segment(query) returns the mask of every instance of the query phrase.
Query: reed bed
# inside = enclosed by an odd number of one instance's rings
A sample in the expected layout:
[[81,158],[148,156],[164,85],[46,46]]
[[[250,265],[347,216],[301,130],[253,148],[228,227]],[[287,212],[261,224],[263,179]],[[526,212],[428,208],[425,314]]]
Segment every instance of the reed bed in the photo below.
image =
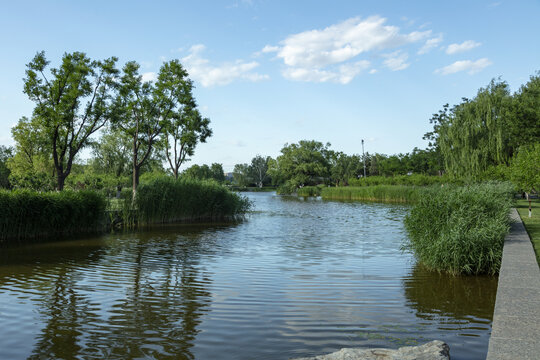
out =
[[451,178],[447,175],[441,176],[437,176],[418,174],[413,174],[409,175],[383,176],[372,176],[356,179],[349,179],[349,185],[354,187],[363,186],[390,185],[398,185],[421,186],[448,184],[451,183],[459,185],[463,185],[466,181],[463,179]]
[[297,196],[306,197],[312,197],[321,196],[322,190],[325,186],[305,186],[297,189]]
[[210,221],[234,219],[244,214],[249,210],[251,205],[248,199],[230,191],[224,186],[210,180],[203,180],[175,179],[171,177],[160,177],[138,187],[135,205],[137,219],[140,224],[148,224],[177,222]]
[[405,225],[410,237],[402,248],[412,252],[421,263],[431,269],[456,274],[498,274],[501,262],[504,239],[509,230],[509,211],[513,204],[513,186],[508,183],[485,183],[458,187],[433,187],[422,189],[419,193],[417,200],[405,220]]
[[14,241],[63,236],[74,234],[96,232],[103,230],[106,226],[105,219],[105,212],[106,202],[105,197],[95,192],[89,191],[40,192],[24,189],[11,191],[0,189],[0,242]]
[[415,203],[418,199],[419,188],[414,186],[394,185],[377,185],[375,186],[369,186],[357,187],[353,186],[345,187],[327,187],[322,189],[321,193],[322,199],[335,200],[347,200],[370,201],[378,202],[401,203]]

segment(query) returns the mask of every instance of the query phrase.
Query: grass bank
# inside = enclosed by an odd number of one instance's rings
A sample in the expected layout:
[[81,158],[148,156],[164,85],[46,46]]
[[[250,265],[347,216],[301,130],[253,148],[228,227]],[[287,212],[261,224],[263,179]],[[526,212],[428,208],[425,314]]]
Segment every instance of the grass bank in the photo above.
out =
[[147,224],[181,222],[210,221],[233,219],[244,214],[250,207],[249,201],[245,198],[212,181],[203,181],[183,179],[176,180],[170,176],[155,179],[138,187],[135,205],[135,211],[136,221],[140,224]]
[[454,183],[452,184],[462,185],[465,183],[464,179],[451,178],[446,175],[442,176],[438,176],[418,174],[412,174],[410,175],[382,176],[372,176],[356,179],[355,178],[349,179],[349,185],[354,187],[361,186],[391,185],[425,186],[432,185],[436,185]]
[[529,205],[527,200],[517,200],[516,208],[523,222],[528,233],[532,243],[535,250],[537,261],[540,265],[540,204],[538,199],[533,199],[532,204],[532,215],[530,219],[528,216],[528,209]]
[[105,229],[105,213],[106,201],[104,196],[95,192],[87,191],[37,192],[32,190],[0,190],[0,242],[8,242],[20,240],[55,237],[83,233],[97,232]]
[[381,202],[404,203],[415,203],[418,199],[419,188],[414,186],[398,185],[377,185],[375,186],[367,186],[357,187],[353,186],[343,187],[328,187],[322,188],[321,195],[323,199],[334,200],[349,200],[372,201]]
[[457,187],[430,187],[419,190],[417,199],[405,221],[405,225],[409,235],[408,241],[403,248],[414,253],[419,262],[431,269],[456,274],[498,274],[501,262],[504,239],[509,230],[509,211],[513,204],[513,186],[508,183],[486,183]]

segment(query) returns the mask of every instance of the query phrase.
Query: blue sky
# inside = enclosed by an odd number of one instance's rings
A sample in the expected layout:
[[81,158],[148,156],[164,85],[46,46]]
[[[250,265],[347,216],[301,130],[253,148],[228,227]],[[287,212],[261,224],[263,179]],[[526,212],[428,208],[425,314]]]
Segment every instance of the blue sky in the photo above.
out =
[[221,1],[29,1],[25,2],[1,1],[0,22],[0,75],[0,145],[14,145],[9,131],[20,117],[31,115],[33,105],[22,92],[25,65],[42,49],[55,66],[64,52],[81,51],[96,59],[118,56],[120,65],[130,60],[140,62],[145,79],[151,80],[163,61],[179,58],[196,84],[195,95],[203,115],[210,118],[214,136],[198,147],[191,163],[223,163],[225,170],[231,170],[236,163],[248,162],[256,154],[276,156],[284,144],[308,138],[331,143],[333,148],[350,154],[361,152],[361,139],[365,139],[366,151],[391,154],[426,147],[421,135],[430,130],[429,117],[446,103],[455,104],[463,97],[471,97],[492,79],[501,76],[515,91],[539,69],[540,1],[292,1],[225,0]]

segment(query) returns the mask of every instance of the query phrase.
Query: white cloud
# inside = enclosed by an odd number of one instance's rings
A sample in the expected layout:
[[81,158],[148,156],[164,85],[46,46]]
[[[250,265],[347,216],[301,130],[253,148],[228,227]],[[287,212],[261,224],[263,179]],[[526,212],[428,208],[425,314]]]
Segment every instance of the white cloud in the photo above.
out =
[[420,55],[428,53],[432,49],[436,47],[441,43],[443,39],[442,35],[437,36],[439,37],[428,39],[423,46],[419,49],[418,54]]
[[279,51],[280,48],[277,46],[266,45],[261,51],[263,52],[261,53],[266,53],[275,52]]
[[335,69],[329,70],[310,68],[288,67],[283,72],[284,77],[291,80],[311,82],[331,82],[343,84],[347,84],[353,80],[358,75],[365,70],[370,67],[370,62],[365,60],[353,63],[347,63],[340,66]]
[[369,74],[374,74],[378,72],[378,70],[376,69],[371,69],[369,72]]
[[399,50],[392,53],[384,55],[386,58],[383,63],[388,68],[393,71],[397,71],[406,69],[410,64],[406,62],[408,58],[408,54],[404,53]]
[[446,52],[448,54],[454,54],[463,52],[468,51],[481,45],[481,43],[473,41],[474,40],[467,40],[460,44],[455,43],[451,44],[447,47]]
[[469,74],[474,74],[482,70],[493,63],[487,58],[482,58],[475,61],[467,60],[457,61],[449,65],[442,68],[436,70],[435,72],[444,75],[452,74],[458,72],[465,71]]
[[154,72],[147,72],[142,74],[142,81],[144,82],[148,82],[157,80],[157,74]]
[[365,19],[355,17],[321,30],[311,30],[288,36],[282,43],[277,55],[288,66],[303,68],[321,68],[329,65],[343,62],[351,59],[362,53],[389,48],[395,48],[406,44],[423,40],[430,35],[432,31],[414,32],[402,34],[397,26],[385,25],[386,19],[378,16],[373,16]]
[[[281,72],[285,77],[292,80],[320,82],[334,82],[346,84],[369,67],[370,63],[366,60],[357,61],[359,55],[371,52],[378,52],[389,49],[398,48],[413,43],[423,41],[431,35],[431,30],[401,33],[399,27],[386,24],[387,19],[377,16],[372,16],[367,18],[354,17],[322,29],[310,30],[290,35],[280,42],[279,46],[266,45],[259,53],[276,53],[276,57],[282,60],[286,68]],[[406,53],[400,53],[385,61],[385,65],[393,70],[401,70],[409,66],[406,62],[408,57]]]
[[240,60],[230,63],[224,63],[216,66],[210,64],[209,60],[202,57],[201,53],[206,48],[202,43],[191,47],[188,55],[180,60],[186,67],[190,76],[201,83],[205,87],[209,87],[219,85],[225,85],[230,83],[237,79],[242,79],[250,81],[261,81],[269,78],[269,76],[251,71],[260,65],[256,61],[248,62]]

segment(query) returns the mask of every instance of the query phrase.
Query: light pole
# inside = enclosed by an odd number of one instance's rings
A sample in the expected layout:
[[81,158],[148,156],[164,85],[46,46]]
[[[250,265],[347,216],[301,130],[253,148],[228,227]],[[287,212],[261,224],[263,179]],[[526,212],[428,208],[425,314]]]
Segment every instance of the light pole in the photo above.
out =
[[364,179],[366,176],[366,169],[365,160],[364,145],[364,141],[362,138],[361,142],[362,144],[363,160],[363,165],[364,175]]

